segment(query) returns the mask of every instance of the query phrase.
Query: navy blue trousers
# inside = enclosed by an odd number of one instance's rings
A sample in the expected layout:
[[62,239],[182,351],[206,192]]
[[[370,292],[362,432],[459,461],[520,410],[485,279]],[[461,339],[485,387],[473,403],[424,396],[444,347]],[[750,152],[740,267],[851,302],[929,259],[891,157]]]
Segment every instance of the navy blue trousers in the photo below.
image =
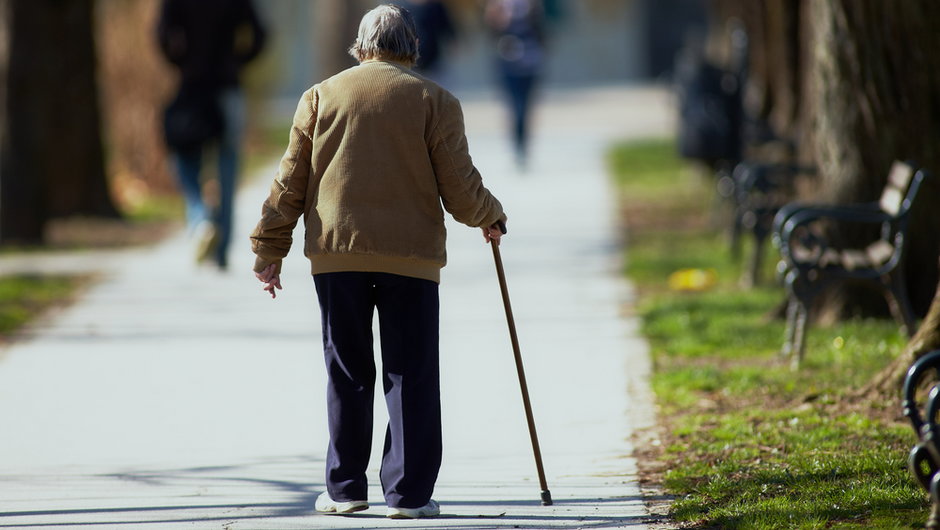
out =
[[532,95],[536,80],[535,75],[504,73],[503,78],[504,88],[508,96],[512,115],[512,136],[517,156],[526,157],[529,140],[529,118],[532,100]]
[[339,272],[314,275],[321,311],[324,353],[328,376],[327,397],[330,440],[326,465],[326,485],[331,498],[337,501],[367,500],[366,470],[370,456],[373,421],[373,405],[376,370],[373,351],[372,316],[378,310],[384,392],[389,416],[380,475],[386,502],[389,506],[411,508],[423,507],[431,497],[441,464],[442,450],[439,363],[439,296],[437,283],[393,274],[360,272]]

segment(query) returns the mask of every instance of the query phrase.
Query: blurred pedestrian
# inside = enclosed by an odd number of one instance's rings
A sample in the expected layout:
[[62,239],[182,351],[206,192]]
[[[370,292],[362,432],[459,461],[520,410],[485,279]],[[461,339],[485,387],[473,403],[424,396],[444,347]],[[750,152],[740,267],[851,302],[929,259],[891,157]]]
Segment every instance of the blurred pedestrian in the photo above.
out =
[[368,509],[366,472],[371,447],[375,377],[372,328],[373,312],[378,309],[381,346],[383,388],[389,415],[380,475],[389,518],[411,518],[437,516],[441,509],[431,497],[441,463],[442,447],[439,368],[439,271],[446,263],[444,208],[463,224],[482,228],[485,241],[498,243],[505,218],[501,205],[485,187],[469,155],[461,107],[457,99],[443,88],[411,70],[418,56],[415,22],[407,11],[396,5],[381,5],[363,16],[356,41],[349,52],[361,63],[311,87],[301,98],[291,128],[289,144],[251,239],[256,259],[254,272],[272,298],[280,287],[280,267],[290,248],[293,229],[302,214],[305,226],[305,255],[309,258],[321,312],[324,356],[327,368],[327,398],[330,439],[327,453],[326,490],[316,499],[315,510],[325,513],[350,513]]
[[[265,42],[265,32],[250,0],[163,0],[157,31],[160,48],[166,57],[180,71],[180,82],[176,96],[166,110],[164,117],[165,136],[175,166],[177,179],[185,201],[188,229],[197,246],[196,254],[199,261],[212,260],[221,270],[227,268],[227,252],[231,236],[235,187],[239,168],[239,153],[244,123],[244,104],[239,82],[239,74],[242,68],[259,54]],[[216,152],[218,196],[211,210],[204,194],[201,179],[204,154]]]
[[495,39],[497,70],[508,101],[512,117],[512,137],[517,163],[523,168],[527,160],[529,140],[529,119],[533,92],[543,68],[544,56],[543,12],[541,3],[537,0],[489,0],[485,7],[484,18]]
[[453,41],[456,36],[455,27],[446,4],[441,0],[409,0],[395,3],[410,11],[417,28],[419,43],[419,55],[415,69],[419,72],[441,84],[443,77],[443,70],[441,58],[449,41]]

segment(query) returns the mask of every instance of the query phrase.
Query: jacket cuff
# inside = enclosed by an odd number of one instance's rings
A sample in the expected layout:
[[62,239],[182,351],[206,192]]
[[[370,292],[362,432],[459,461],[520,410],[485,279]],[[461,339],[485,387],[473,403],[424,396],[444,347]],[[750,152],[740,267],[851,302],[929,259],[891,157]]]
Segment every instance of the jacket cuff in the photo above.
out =
[[502,222],[503,224],[507,223],[508,218],[505,213],[501,213],[498,217],[491,222],[482,224],[480,227],[485,228],[492,226],[498,223],[498,222]]
[[275,260],[268,259],[258,256],[255,261],[254,272],[259,273],[265,269],[268,265],[275,264],[275,273],[279,275],[281,271],[282,261],[281,259]]

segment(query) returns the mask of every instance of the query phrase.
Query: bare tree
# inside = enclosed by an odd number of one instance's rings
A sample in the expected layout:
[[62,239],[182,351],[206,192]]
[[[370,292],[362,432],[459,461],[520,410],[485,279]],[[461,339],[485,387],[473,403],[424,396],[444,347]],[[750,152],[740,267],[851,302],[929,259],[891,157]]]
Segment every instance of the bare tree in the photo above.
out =
[[105,176],[96,75],[96,59],[94,39],[94,0],[7,0],[5,15],[9,47],[6,61],[3,160],[0,176],[0,242],[41,242],[45,223],[52,218],[79,214],[84,215],[114,217],[118,214],[111,201]]

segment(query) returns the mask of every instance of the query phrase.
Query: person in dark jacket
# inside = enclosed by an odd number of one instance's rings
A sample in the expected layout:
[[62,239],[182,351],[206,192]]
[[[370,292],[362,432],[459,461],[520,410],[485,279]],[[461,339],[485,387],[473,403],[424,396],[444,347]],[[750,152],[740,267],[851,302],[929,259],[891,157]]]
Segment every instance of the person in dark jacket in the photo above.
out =
[[[231,237],[234,193],[239,166],[239,151],[244,119],[243,100],[239,84],[239,74],[244,66],[259,54],[265,43],[265,31],[250,0],[163,0],[157,31],[160,48],[167,60],[177,67],[180,74],[180,82],[176,97],[167,110],[164,123],[167,142],[176,168],[177,178],[186,204],[187,226],[197,244],[198,261],[211,260],[223,271],[227,266],[227,251]],[[202,193],[200,177],[204,155],[210,146],[217,148],[218,200],[211,212]]]
[[495,39],[497,71],[508,102],[512,117],[511,133],[517,164],[524,168],[527,160],[529,141],[529,119],[533,92],[543,69],[545,57],[542,4],[536,0],[489,0],[485,7],[484,17]]
[[456,31],[449,10],[442,0],[404,0],[397,3],[409,11],[414,19],[418,34],[419,41],[418,48],[419,56],[415,67],[418,72],[438,82],[442,81],[442,56],[448,42],[456,38]]

